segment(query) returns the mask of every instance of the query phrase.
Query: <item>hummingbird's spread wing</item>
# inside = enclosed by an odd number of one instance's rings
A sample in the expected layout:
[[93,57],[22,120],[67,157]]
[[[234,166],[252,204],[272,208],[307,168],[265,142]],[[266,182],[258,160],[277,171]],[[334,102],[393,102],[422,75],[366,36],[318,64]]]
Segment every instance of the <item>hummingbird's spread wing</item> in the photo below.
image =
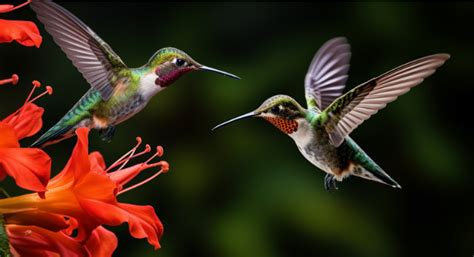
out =
[[350,46],[347,42],[346,38],[342,37],[338,37],[330,40],[323,45],[318,51],[314,57],[305,78],[305,92],[308,108],[308,109],[316,107],[322,110],[328,106],[338,97],[342,94],[348,77],[349,64],[351,55]]
[[113,84],[114,74],[127,67],[116,53],[110,47],[110,46],[106,43],[86,25],[71,13],[62,7],[48,0],[35,0],[30,4],[32,9],[37,13],[38,18],[44,25],[49,34],[51,34],[54,40],[62,49],[92,87],[101,93],[102,98],[106,100],[110,98],[113,90]]
[[394,101],[397,97],[407,92],[413,87],[421,83],[425,78],[429,76],[450,57],[448,54],[437,54],[428,56],[409,62],[356,87],[334,101],[324,112],[327,116],[326,125],[326,130],[329,135],[331,143],[335,146],[339,146],[350,133],[360,124],[381,109],[385,107],[387,103]]

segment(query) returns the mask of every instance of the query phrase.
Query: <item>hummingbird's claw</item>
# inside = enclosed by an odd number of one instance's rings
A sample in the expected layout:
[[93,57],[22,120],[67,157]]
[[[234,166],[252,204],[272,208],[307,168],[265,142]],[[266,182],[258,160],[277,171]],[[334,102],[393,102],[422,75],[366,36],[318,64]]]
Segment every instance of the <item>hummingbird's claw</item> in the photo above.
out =
[[337,183],[336,184],[336,180],[333,176],[332,181],[332,185],[335,190],[338,190]]
[[336,184],[336,180],[334,176],[335,175],[327,174],[326,175],[324,178],[324,186],[327,191],[331,191],[329,190],[334,189],[338,190],[338,188]]

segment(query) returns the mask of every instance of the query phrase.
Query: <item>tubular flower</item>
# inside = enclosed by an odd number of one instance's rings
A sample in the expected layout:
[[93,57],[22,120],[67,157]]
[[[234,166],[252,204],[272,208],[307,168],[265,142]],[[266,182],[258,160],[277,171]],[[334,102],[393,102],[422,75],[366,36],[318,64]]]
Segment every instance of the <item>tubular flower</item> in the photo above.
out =
[[[129,160],[140,155],[150,152],[151,148],[147,145],[144,151],[134,154],[142,141],[138,139],[139,143],[131,151],[107,168],[102,157],[98,152],[88,154],[88,137],[89,129],[80,127],[76,132],[78,139],[76,145],[68,162],[60,173],[51,180],[47,187],[47,191],[44,199],[32,194],[0,199],[0,212],[7,216],[12,213],[38,211],[62,215],[69,219],[70,226],[64,233],[69,234],[77,228],[77,235],[75,239],[93,248],[95,244],[90,237],[111,237],[109,233],[102,232],[98,235],[94,235],[94,231],[101,225],[117,226],[125,222],[129,223],[129,233],[136,238],[147,238],[149,243],[156,249],[160,247],[159,240],[163,232],[163,228],[152,206],[141,206],[117,202],[117,195],[144,184],[161,173],[167,172],[169,167],[167,162],[163,161],[151,163],[154,158],[163,154],[162,148],[158,147],[156,153],[145,162],[124,168]],[[123,187],[142,171],[154,167],[159,167],[157,173],[148,179],[135,185],[125,188]],[[111,245],[106,247],[115,248]]]
[[[21,148],[19,142],[23,138],[31,136],[37,133],[40,129],[42,125],[42,120],[43,108],[37,106],[33,102],[44,95],[52,93],[52,88],[48,86],[45,92],[31,99],[36,88],[41,86],[39,82],[33,81],[33,88],[23,106],[0,122],[0,180],[2,180],[8,175],[14,179],[17,185],[25,189],[35,191],[43,195],[46,190],[46,186],[49,180],[50,176],[51,159],[44,151],[34,148]],[[11,79],[1,80],[0,84],[11,83],[16,84],[19,76],[13,75]]]
[[[8,20],[0,19],[0,43],[7,43],[15,41],[25,46],[35,46],[39,48],[42,42],[42,38],[37,27],[33,22],[27,21],[20,21]],[[0,5],[0,13],[10,12],[14,10],[24,6],[30,3],[32,1],[28,1],[20,5],[16,6],[5,4]]]

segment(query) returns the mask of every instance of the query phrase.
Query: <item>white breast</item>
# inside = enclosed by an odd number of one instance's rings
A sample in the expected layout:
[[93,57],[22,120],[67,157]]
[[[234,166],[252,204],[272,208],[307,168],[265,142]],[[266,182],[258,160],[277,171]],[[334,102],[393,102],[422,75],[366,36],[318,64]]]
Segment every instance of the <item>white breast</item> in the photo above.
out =
[[147,101],[153,96],[165,88],[155,84],[155,82],[158,77],[154,72],[152,72],[145,75],[141,78],[140,83],[139,92],[146,101]]
[[322,160],[320,156],[317,157],[318,151],[308,151],[308,144],[317,144],[317,142],[314,142],[315,138],[315,132],[309,123],[304,119],[298,119],[298,130],[295,132],[289,135],[295,142],[298,148],[301,153],[307,160],[320,169],[330,174],[330,169],[326,163]]
[[288,135],[296,142],[297,146],[305,146],[305,145],[313,140],[313,130],[310,126],[309,122],[301,118],[296,120],[298,123],[298,130]]

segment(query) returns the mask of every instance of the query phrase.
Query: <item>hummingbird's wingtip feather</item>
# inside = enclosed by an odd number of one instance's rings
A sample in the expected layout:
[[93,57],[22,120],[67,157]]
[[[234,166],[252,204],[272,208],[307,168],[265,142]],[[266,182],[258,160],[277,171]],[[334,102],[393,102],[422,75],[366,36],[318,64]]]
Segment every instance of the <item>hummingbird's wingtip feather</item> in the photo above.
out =
[[439,55],[443,57],[447,60],[448,59],[450,59],[451,55],[448,53],[440,53]]

